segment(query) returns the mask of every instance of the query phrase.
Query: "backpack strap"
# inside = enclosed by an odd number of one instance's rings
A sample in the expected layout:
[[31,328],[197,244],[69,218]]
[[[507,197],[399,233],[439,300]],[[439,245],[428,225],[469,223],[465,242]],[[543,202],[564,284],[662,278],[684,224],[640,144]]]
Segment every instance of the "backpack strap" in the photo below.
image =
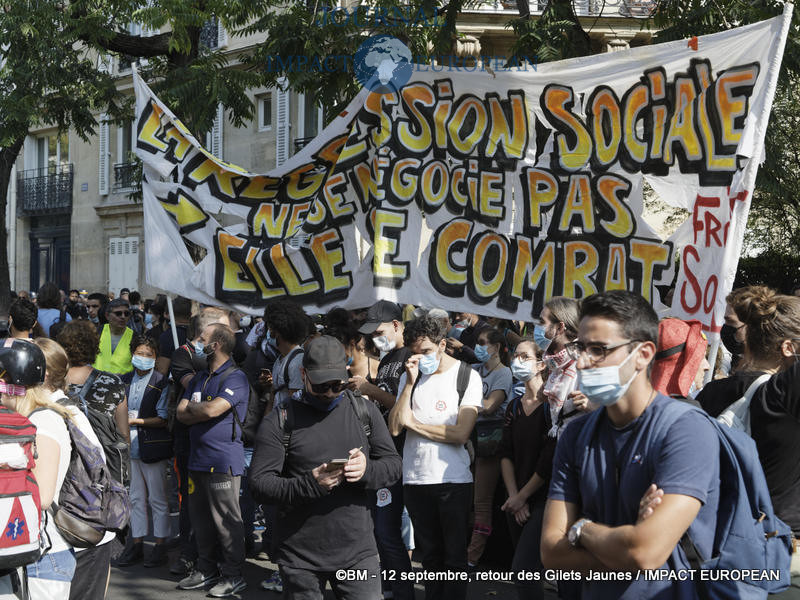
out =
[[273,389],[273,395],[277,392],[281,391],[288,388],[289,384],[289,367],[291,362],[298,354],[303,353],[302,346],[294,349],[287,354],[285,362],[283,368],[283,384],[278,387]]
[[88,418],[88,404],[87,399],[88,393],[97,378],[98,370],[93,368],[90,374],[85,381],[82,387],[80,393],[76,396],[80,399],[81,408]]
[[[230,409],[233,417],[232,428],[232,435],[231,440],[232,442],[236,441],[236,425],[238,425],[244,435],[244,426],[237,412],[232,405]],[[234,372],[240,370],[236,365],[232,365],[221,374],[221,380],[218,389],[222,389],[229,376]],[[248,401],[249,403],[249,396]]]
[[360,393],[353,393],[351,396],[351,404],[361,424],[363,430],[366,435],[368,440],[371,438],[371,421],[365,399]]
[[285,454],[288,454],[289,447],[294,421],[293,400],[290,399],[288,402],[278,407],[278,425],[283,434],[282,437],[282,442]]
[[726,408],[717,418],[718,421],[730,427],[736,428],[743,427],[746,433],[750,434],[750,406],[752,399],[756,392],[762,385],[768,381],[772,374],[768,373],[764,373],[754,380],[748,387],[743,396],[738,399]]
[[460,407],[461,404],[466,391],[468,387],[472,369],[469,364],[460,360],[457,377],[456,388],[458,395],[458,406]]

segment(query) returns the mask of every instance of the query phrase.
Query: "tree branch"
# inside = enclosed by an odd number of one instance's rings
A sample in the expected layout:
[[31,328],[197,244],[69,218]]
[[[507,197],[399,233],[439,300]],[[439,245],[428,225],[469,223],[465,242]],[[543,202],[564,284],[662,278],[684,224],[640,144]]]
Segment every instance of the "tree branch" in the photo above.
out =
[[98,38],[83,34],[79,36],[82,41],[96,44],[106,50],[135,57],[148,58],[169,55],[169,45],[172,34],[168,32],[148,37],[138,36],[119,32],[115,32],[110,38]]

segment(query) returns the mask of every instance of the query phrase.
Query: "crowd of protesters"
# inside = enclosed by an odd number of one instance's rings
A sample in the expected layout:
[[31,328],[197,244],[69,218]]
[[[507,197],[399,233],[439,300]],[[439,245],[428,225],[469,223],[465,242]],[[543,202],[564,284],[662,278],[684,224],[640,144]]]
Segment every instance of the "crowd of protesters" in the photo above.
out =
[[[582,300],[551,298],[531,322],[514,322],[476,314],[379,301],[361,311],[336,308],[323,315],[307,314],[301,305],[286,299],[272,301],[258,318],[177,298],[169,309],[163,296],[144,301],[138,292],[123,289],[118,295],[71,290],[67,294],[48,282],[35,295],[21,294],[12,300],[6,343],[0,353],[2,405],[29,417],[37,425],[38,470],[43,510],[56,503],[71,455],[65,420],[71,418],[103,453],[109,469],[130,491],[130,524],[124,534],[109,532],[90,548],[73,548],[49,521],[50,556],[26,567],[30,598],[105,598],[111,566],[168,568],[181,590],[205,590],[213,597],[235,596],[248,586],[243,570],[247,557],[266,556],[280,568],[258,584],[287,598],[321,599],[328,584],[339,599],[415,598],[415,582],[423,586],[426,600],[466,598],[470,573],[488,567],[511,572],[519,599],[543,598],[547,586],[563,598],[712,598],[697,581],[596,576],[589,574],[688,569],[693,565],[683,543],[688,536],[698,556],[711,558],[719,543],[718,520],[723,503],[718,436],[711,421],[745,395],[750,396],[749,427],[776,515],[800,535],[800,298],[755,285],[730,293],[718,360],[709,365],[709,345],[700,322],[659,317],[643,298],[621,290],[599,293]],[[104,417],[127,447],[122,459],[109,452],[72,398]],[[780,597],[800,599],[800,559],[791,555],[791,586]],[[28,365],[16,380],[11,363]],[[369,575],[341,578],[342,569]],[[507,551],[494,557],[499,539]],[[423,565],[413,578],[412,559]]]

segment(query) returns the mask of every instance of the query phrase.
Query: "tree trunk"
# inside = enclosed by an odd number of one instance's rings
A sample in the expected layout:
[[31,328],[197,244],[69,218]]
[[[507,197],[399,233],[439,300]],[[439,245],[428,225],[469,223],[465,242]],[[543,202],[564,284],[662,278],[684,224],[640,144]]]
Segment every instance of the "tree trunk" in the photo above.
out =
[[[0,217],[2,221],[0,225],[0,320],[7,321],[11,298],[10,299],[11,284],[9,276],[8,251],[8,233],[6,227],[5,218],[7,210],[7,196],[11,181],[11,172],[24,143],[25,135],[23,134],[13,141],[12,144],[0,150]],[[11,215],[11,218],[16,218],[16,215]]]

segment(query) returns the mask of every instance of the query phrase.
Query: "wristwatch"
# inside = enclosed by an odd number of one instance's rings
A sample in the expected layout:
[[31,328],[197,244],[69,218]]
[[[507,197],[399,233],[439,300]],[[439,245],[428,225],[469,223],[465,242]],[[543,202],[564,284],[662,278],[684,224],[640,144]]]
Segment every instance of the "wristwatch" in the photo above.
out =
[[581,518],[572,525],[568,532],[568,540],[571,546],[575,548],[580,547],[580,538],[583,527],[588,523],[593,522],[586,518]]

